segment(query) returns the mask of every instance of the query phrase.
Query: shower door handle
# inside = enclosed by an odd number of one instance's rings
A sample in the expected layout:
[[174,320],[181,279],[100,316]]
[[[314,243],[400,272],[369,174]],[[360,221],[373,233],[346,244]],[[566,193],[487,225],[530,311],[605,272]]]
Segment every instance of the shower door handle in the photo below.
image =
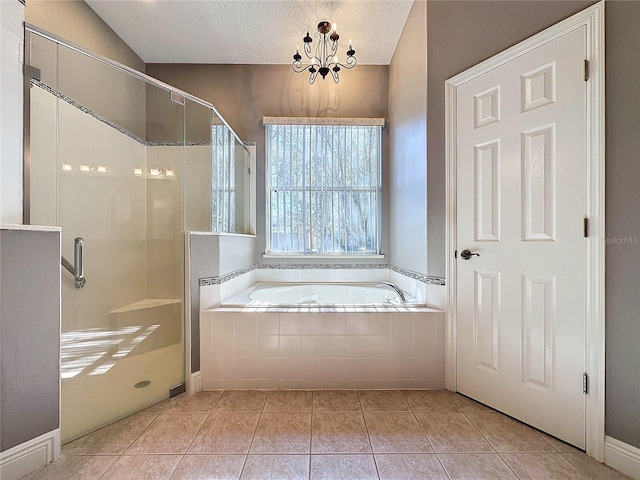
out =
[[74,284],[77,289],[83,288],[86,282],[86,278],[84,276],[84,257],[83,253],[84,241],[80,236],[74,239],[74,260],[75,266],[63,257],[61,257],[61,264],[66,269],[74,276]]

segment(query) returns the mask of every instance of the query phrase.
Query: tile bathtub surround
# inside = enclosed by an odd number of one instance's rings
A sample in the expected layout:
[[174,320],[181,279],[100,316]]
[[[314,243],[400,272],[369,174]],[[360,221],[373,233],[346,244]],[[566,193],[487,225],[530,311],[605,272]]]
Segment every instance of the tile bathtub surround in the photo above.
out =
[[[235,480],[318,480],[322,479],[373,480],[536,479],[625,480],[624,476],[595,461],[576,449],[460,395],[445,391],[423,391],[391,390],[376,392],[351,390],[289,391],[231,391],[203,392],[193,397],[183,395],[166,401],[63,446],[63,457],[22,480],[105,480],[109,479],[190,480],[214,479]],[[519,437],[527,440],[501,451],[511,440]],[[158,446],[167,451],[179,450],[184,453],[158,453]],[[192,427],[197,416],[197,431]]]
[[445,313],[436,310],[420,308],[387,310],[372,308],[362,312],[351,309],[274,309],[263,310],[218,308],[201,312],[200,336],[201,368],[205,390],[231,388],[252,389],[338,389],[352,387],[363,389],[408,388],[442,388],[444,384]]

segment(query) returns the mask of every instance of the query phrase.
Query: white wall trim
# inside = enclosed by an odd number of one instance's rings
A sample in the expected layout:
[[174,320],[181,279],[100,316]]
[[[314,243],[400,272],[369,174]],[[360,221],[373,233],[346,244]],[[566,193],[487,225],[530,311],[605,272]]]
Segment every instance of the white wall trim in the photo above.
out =
[[467,70],[446,81],[445,85],[446,171],[446,239],[448,304],[447,315],[445,384],[447,389],[456,390],[457,382],[456,343],[456,259],[452,256],[456,248],[457,231],[456,226],[456,128],[457,118],[456,89],[467,82],[519,56],[523,55],[576,29],[586,27],[587,37],[587,58],[590,62],[590,77],[587,83],[587,187],[588,191],[586,199],[590,230],[587,245],[587,284],[585,364],[589,379],[589,393],[586,398],[586,452],[599,461],[604,461],[605,342],[604,277],[605,222],[604,217],[604,145],[605,141],[604,104],[604,0],[594,5]]
[[188,383],[189,387],[187,391],[189,395],[194,395],[203,391],[203,378],[201,370],[190,374],[190,378]]
[[61,444],[60,429],[56,429],[2,452],[0,455],[0,477],[4,480],[16,480],[44,466],[60,457],[61,453]]
[[640,480],[640,449],[611,437],[605,436],[605,451],[604,456],[605,464],[630,477],[634,480]]

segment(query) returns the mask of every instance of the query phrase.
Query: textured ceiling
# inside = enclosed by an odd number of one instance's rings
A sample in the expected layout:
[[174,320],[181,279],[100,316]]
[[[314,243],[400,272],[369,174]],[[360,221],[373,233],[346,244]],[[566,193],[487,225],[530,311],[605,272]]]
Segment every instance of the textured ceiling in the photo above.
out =
[[240,64],[286,64],[291,62],[296,45],[302,45],[302,38],[309,29],[313,35],[319,20],[326,20],[337,23],[340,39],[339,58],[344,61],[348,38],[352,39],[359,64],[385,65],[389,64],[414,0],[341,0],[331,1],[295,0],[85,0],[89,6],[147,63],[217,63]]

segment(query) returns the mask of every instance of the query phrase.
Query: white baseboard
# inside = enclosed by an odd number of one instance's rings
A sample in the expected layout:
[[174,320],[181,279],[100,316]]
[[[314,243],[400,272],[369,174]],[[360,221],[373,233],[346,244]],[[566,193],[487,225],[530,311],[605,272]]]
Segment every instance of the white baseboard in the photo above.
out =
[[0,478],[3,480],[16,480],[44,466],[60,457],[61,453],[61,443],[60,430],[56,429],[52,431],[16,446],[4,452],[0,453]]
[[634,480],[640,480],[640,449],[608,436],[605,439],[605,464],[618,471],[630,477]]
[[199,393],[203,391],[203,380],[202,371],[191,373],[190,378],[188,394],[193,395]]

